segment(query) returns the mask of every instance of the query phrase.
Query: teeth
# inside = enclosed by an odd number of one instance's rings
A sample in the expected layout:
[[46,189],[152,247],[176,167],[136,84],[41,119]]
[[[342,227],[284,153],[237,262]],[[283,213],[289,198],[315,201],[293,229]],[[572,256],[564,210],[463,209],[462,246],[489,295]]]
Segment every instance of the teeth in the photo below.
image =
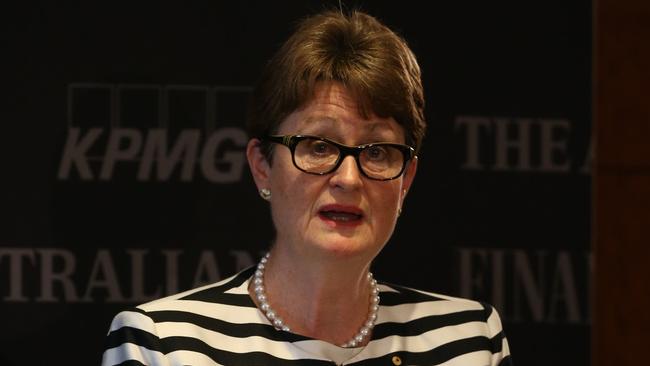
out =
[[341,212],[326,211],[322,214],[329,218],[336,221],[351,221],[360,219],[361,216],[356,214]]

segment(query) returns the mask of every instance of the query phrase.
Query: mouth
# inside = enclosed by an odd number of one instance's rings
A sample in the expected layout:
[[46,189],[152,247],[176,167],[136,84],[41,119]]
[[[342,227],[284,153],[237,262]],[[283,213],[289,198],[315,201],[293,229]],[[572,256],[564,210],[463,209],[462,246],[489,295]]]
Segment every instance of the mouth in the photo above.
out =
[[360,225],[364,216],[362,210],[354,206],[336,205],[325,205],[317,212],[320,218],[329,224],[335,226],[339,225],[350,226]]

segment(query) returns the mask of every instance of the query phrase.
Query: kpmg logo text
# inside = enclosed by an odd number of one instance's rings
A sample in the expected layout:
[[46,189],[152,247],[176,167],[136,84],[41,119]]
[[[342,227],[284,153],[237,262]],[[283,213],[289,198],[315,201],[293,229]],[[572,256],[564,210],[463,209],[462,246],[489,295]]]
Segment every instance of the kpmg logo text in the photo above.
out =
[[246,102],[252,88],[191,85],[121,84],[97,84],[80,83],[68,85],[68,130],[58,170],[58,180],[106,181],[120,179],[143,181],[175,181],[191,182],[200,177],[212,183],[235,183],[241,180],[245,164],[245,148],[248,138],[243,128]]

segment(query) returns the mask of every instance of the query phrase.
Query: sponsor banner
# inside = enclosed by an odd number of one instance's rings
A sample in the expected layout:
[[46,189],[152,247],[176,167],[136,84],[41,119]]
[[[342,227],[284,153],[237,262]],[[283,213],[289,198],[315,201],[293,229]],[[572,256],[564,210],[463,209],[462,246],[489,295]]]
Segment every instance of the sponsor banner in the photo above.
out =
[[[214,282],[256,264],[263,252],[254,253],[248,250],[226,249],[223,253],[208,249],[194,250],[183,248],[122,248],[116,251],[104,248],[82,251],[56,247],[31,248],[24,247],[0,247],[0,270],[3,274],[1,301],[7,303],[105,304],[110,303],[131,306]],[[550,250],[530,250],[526,248],[503,249],[483,247],[458,247],[453,248],[456,252],[456,273],[449,273],[459,279],[453,291],[463,297],[489,302],[499,310],[504,321],[516,323],[589,324],[592,259],[591,253]]]

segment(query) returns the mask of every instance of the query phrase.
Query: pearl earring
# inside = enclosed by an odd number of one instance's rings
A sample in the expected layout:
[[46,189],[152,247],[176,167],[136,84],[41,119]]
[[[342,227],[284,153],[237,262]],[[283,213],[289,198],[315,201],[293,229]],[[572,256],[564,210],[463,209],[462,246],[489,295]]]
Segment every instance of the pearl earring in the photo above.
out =
[[260,196],[265,200],[269,201],[271,197],[271,192],[270,190],[266,188],[263,188],[259,190],[259,192]]

